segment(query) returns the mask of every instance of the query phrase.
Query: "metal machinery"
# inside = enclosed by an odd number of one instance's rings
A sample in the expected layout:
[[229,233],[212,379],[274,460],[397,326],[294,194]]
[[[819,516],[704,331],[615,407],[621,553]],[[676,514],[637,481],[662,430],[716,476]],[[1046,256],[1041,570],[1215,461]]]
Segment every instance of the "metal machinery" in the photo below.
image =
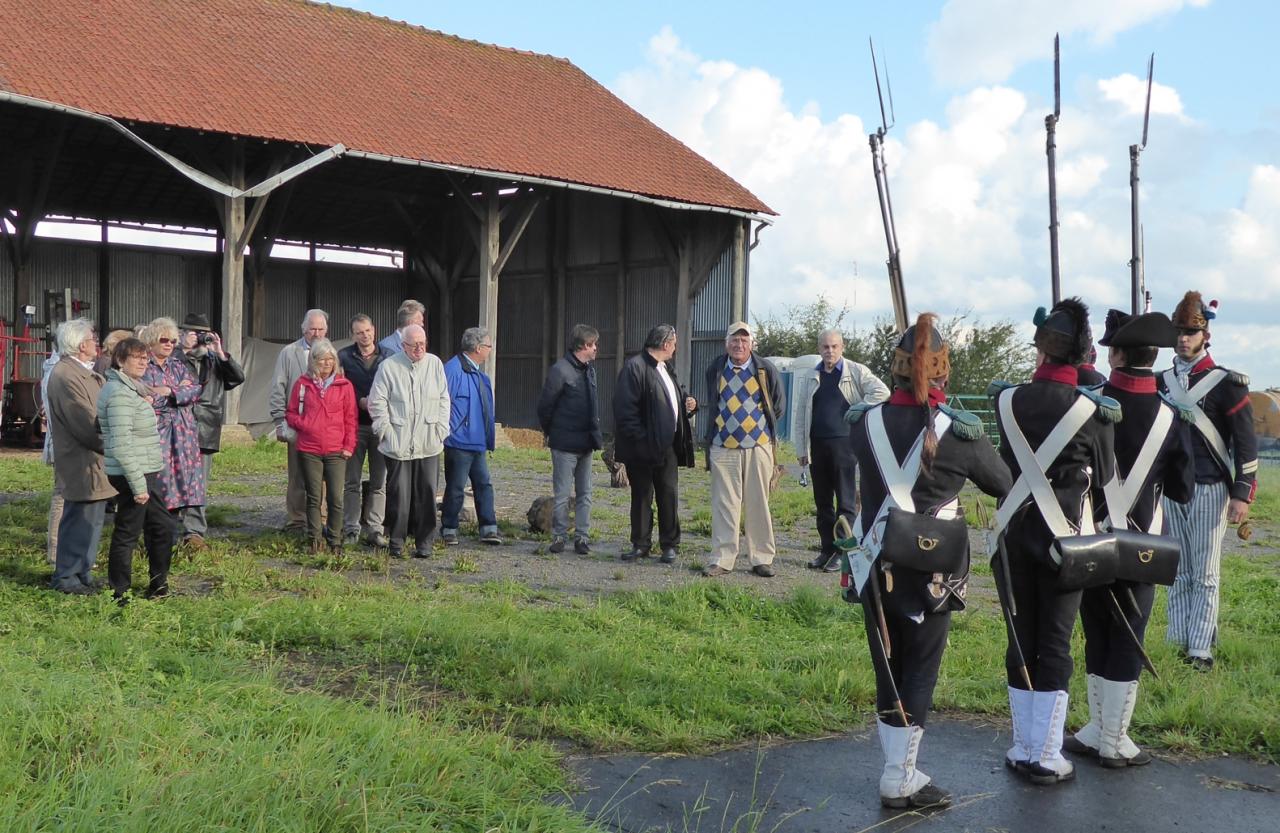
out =
[[88,303],[80,300],[75,289],[44,292],[45,337],[32,334],[42,326],[33,322],[35,307],[25,307],[20,335],[16,328],[10,333],[7,323],[0,318],[0,440],[29,447],[42,446],[45,430],[45,415],[40,386],[39,369],[45,358],[55,352],[54,336],[58,324],[83,314],[89,307]]

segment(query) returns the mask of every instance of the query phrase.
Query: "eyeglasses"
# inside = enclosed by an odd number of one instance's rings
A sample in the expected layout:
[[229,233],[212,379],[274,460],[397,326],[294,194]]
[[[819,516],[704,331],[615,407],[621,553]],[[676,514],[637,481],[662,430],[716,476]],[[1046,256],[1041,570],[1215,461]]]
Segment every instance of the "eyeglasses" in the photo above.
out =
[[480,347],[478,348],[493,349],[494,345],[490,343],[486,344],[487,343],[482,343],[476,346]]
[[177,344],[179,339],[165,337],[158,338],[158,343],[163,344]]
[[412,350],[414,351],[425,350],[426,346],[425,342],[404,342],[403,346],[406,351]]

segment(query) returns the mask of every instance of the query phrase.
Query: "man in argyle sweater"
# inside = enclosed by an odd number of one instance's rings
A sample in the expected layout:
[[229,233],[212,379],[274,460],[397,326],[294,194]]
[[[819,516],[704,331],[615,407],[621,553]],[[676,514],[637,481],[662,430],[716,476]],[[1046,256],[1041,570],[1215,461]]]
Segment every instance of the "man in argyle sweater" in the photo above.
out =
[[772,561],[777,552],[768,501],[769,485],[775,467],[776,415],[785,412],[785,395],[777,369],[765,359],[754,354],[752,329],[746,322],[734,322],[726,332],[726,355],[715,359],[706,371],[707,401],[710,405],[703,438],[708,448],[711,481],[712,525],[712,560],[703,575],[713,578],[731,572],[738,556],[740,522],[744,528],[751,571],[760,577],[773,577]]

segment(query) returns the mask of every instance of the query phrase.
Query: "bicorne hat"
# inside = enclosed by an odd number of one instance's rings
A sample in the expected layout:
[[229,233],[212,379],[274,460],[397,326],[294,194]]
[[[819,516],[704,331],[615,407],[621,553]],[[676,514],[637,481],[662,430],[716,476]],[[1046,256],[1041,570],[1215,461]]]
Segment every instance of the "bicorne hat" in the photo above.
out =
[[1153,347],[1175,347],[1178,333],[1172,322],[1164,313],[1154,312],[1132,315],[1117,309],[1112,309],[1107,312],[1104,335],[1097,342],[1104,346],[1120,348]]

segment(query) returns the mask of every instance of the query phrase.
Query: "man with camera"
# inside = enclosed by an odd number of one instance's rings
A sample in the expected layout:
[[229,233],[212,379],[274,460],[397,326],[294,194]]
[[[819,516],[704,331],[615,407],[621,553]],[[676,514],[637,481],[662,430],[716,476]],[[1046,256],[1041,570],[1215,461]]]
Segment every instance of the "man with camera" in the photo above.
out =
[[[221,431],[224,420],[225,393],[246,381],[243,369],[225,350],[219,335],[213,331],[206,315],[192,313],[187,315],[182,325],[181,340],[182,358],[202,386],[200,395],[194,407],[205,482],[209,484],[212,456],[220,450]],[[183,527],[182,543],[193,549],[203,549],[205,545],[204,537],[207,531],[205,504],[185,507],[181,512]]]

